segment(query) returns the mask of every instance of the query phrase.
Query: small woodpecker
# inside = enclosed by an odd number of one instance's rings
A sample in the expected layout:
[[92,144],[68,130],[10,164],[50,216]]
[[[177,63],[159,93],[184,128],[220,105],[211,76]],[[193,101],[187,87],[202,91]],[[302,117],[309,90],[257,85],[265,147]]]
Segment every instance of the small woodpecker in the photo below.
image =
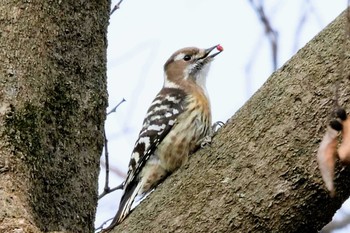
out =
[[130,159],[127,177],[124,183],[124,192],[120,202],[119,209],[111,224],[103,232],[107,232],[123,221],[127,217],[136,196],[143,196],[152,190],[168,176],[182,165],[188,160],[188,156],[201,146],[201,142],[211,135],[211,111],[210,104],[206,88],[206,80],[210,65],[216,55],[223,51],[223,46],[217,45],[206,49],[201,49],[193,47],[189,47],[178,50],[167,60],[164,66],[164,82],[163,87],[152,102],[148,110],[144,120],[143,125],[136,142]]

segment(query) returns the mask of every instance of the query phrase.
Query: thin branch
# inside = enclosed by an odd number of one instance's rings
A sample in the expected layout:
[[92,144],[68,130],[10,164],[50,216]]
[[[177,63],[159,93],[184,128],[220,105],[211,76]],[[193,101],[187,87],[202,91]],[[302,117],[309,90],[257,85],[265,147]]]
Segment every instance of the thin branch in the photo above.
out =
[[104,132],[104,136],[105,152],[105,157],[106,173],[105,184],[104,191],[108,190],[109,188],[109,165],[108,148],[108,139],[107,139],[105,131]]
[[122,183],[117,186],[113,188],[109,189],[109,193],[113,192],[117,190],[123,189],[124,187],[124,182]]
[[[265,32],[262,33],[264,34],[257,37],[258,39],[254,46],[251,50],[251,54],[245,67],[245,71],[246,79],[245,77],[246,85],[245,83],[246,91],[246,97],[249,98],[252,94],[252,78],[251,74],[252,72],[252,68],[257,59],[258,55],[263,47],[262,45],[264,37]],[[268,14],[270,19],[272,19],[279,11],[283,3],[283,1],[278,1],[269,9],[269,13]]]
[[[121,171],[119,168],[115,167],[114,167],[110,165],[109,168],[110,172],[114,174],[123,179],[127,178],[126,177],[126,176],[125,172]],[[103,163],[102,165],[104,165]]]
[[113,219],[113,217],[103,222],[99,227],[95,229],[95,232],[101,232],[98,230],[103,230],[103,226],[108,222]]
[[114,112],[116,112],[116,110],[122,103],[126,101],[124,98],[115,106],[115,107],[110,110],[107,114],[108,115]]
[[[155,41],[150,41],[146,42],[139,45],[133,49],[134,51],[132,55],[133,56],[142,50],[142,51],[146,50],[147,52],[147,57],[140,70],[137,84],[134,88],[132,92],[133,93],[139,93],[145,88],[145,82],[147,81],[148,75],[152,66],[153,62],[154,64],[154,59],[150,59],[157,55],[159,50],[159,42]],[[124,120],[124,126],[122,130],[125,131],[125,130],[128,126],[130,121],[130,116],[134,116],[133,112],[134,112],[136,108],[134,107],[129,107],[126,116],[127,116]],[[129,106],[136,106],[140,99],[140,95],[136,95],[134,94],[134,96],[130,101]]]
[[[105,183],[103,192],[99,195],[98,199],[100,199],[107,194],[119,189],[122,189],[123,187],[123,183],[112,189],[109,186],[109,174],[110,170],[109,165],[109,159],[108,144],[108,140],[106,136],[105,129],[104,132],[104,145],[105,163]],[[117,111],[115,110],[125,101],[124,97],[114,108],[107,113],[108,116],[110,114]]]
[[106,172],[105,181],[104,190],[102,194],[100,194],[98,198],[100,199],[109,192],[110,188],[109,187],[109,164],[108,147],[108,142],[105,131],[104,130],[104,134],[105,156],[105,163],[106,167],[105,168]]
[[109,186],[109,158],[108,145],[108,141],[105,132],[104,132],[105,154],[105,169],[106,171],[105,184],[103,192],[99,195],[98,199],[100,199],[109,193],[110,193],[114,191],[119,189],[123,189],[123,183],[114,188],[111,189]]
[[118,9],[120,8],[120,4],[124,1],[122,0],[120,0],[114,7],[111,11],[110,14],[111,15]]
[[296,28],[294,39],[293,52],[294,53],[298,50],[299,44],[298,45],[300,37],[301,39],[301,34],[305,24],[308,19],[313,16],[318,23],[320,27],[323,27],[324,24],[322,18],[314,7],[311,1],[310,0],[306,0],[302,2],[302,3],[300,11],[302,12],[299,20],[298,25]]
[[98,199],[100,199],[104,197],[104,196],[117,190],[123,189],[124,185],[124,183],[121,183],[121,184],[113,188],[109,188],[108,185],[106,189],[106,186],[104,190],[98,197]]
[[259,39],[252,50],[250,57],[245,67],[245,71],[246,79],[245,78],[246,84],[246,97],[248,98],[251,96],[252,92],[252,79],[251,74],[252,68],[256,60],[257,56],[257,55],[260,51],[262,47],[261,44],[262,46],[263,39],[262,41],[262,36],[260,37],[259,35]]
[[254,10],[257,14],[261,22],[265,29],[265,33],[270,43],[272,52],[273,70],[276,70],[278,65],[277,57],[278,51],[278,34],[276,30],[274,30],[272,26],[268,17],[266,16],[264,8],[262,4],[257,5],[253,0],[249,0],[250,3]]
[[[302,12],[299,18],[298,25],[297,25],[294,37],[295,39],[294,38],[293,52],[297,51],[298,47],[299,38],[301,37],[301,34],[304,26],[309,16],[310,12],[311,4],[309,0],[305,0],[307,1],[304,1],[302,6],[301,11]],[[305,6],[306,4],[306,8]]]

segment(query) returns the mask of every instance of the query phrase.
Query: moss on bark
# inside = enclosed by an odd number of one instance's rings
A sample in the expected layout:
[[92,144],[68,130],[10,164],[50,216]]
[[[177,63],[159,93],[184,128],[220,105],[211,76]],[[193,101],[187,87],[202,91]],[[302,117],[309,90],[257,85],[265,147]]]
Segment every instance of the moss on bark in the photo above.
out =
[[[97,204],[97,184],[99,169],[99,158],[102,150],[105,110],[107,105],[106,78],[106,50],[107,46],[106,35],[109,16],[110,1],[19,1],[5,0],[0,7],[1,42],[0,49],[0,120],[2,127],[0,140],[2,157],[8,168],[0,180],[0,184],[4,184],[6,195],[21,201],[16,204],[24,207],[21,212],[7,212],[0,220],[4,226],[12,220],[12,228],[5,228],[7,233],[12,229],[21,228],[26,231],[32,227],[45,231],[93,232],[94,226],[94,217]],[[24,219],[28,223],[27,228],[20,224],[19,219]]]

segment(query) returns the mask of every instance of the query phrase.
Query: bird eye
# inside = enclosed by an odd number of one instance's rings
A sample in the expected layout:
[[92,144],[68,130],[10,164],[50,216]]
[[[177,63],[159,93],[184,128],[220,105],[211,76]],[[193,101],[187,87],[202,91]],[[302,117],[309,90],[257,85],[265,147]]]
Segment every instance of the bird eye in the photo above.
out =
[[187,61],[191,60],[191,56],[189,55],[185,55],[183,59],[186,61]]

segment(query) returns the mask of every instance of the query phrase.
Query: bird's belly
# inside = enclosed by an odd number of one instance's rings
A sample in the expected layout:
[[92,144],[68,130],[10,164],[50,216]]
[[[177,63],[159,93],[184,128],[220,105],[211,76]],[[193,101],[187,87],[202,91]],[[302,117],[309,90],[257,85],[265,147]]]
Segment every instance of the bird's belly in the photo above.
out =
[[190,121],[186,124],[179,124],[175,125],[173,129],[169,133],[163,140],[156,150],[155,155],[159,157],[160,161],[160,165],[168,172],[172,172],[177,169],[182,165],[188,160],[188,155],[194,151],[199,145],[202,138],[208,134],[207,124],[200,119],[202,118],[196,117]]

